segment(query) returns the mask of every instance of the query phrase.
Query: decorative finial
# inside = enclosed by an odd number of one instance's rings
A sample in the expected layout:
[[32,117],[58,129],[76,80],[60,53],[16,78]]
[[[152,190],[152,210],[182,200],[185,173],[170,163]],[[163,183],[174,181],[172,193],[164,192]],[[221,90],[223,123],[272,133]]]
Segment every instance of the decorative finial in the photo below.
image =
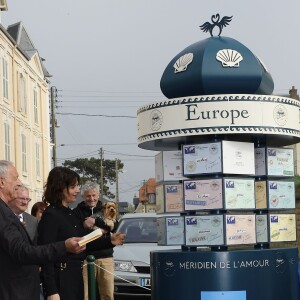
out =
[[226,16],[223,17],[219,23],[220,17],[219,13],[215,15],[212,15],[211,19],[212,23],[206,22],[200,26],[200,27],[203,32],[208,32],[209,30],[210,35],[213,36],[213,34],[212,32],[215,26],[219,27],[219,32],[218,37],[221,34],[223,27],[226,27],[232,19],[233,16],[230,17]]

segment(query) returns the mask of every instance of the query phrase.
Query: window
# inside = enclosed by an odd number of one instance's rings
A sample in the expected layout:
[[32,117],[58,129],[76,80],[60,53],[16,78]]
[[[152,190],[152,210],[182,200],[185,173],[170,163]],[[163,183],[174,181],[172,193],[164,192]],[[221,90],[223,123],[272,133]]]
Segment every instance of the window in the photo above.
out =
[[39,121],[38,108],[38,95],[37,90],[35,87],[33,90],[33,97],[34,113],[34,121],[37,125]]
[[148,203],[151,204],[155,204],[156,202],[156,194],[150,193],[148,196]]
[[37,141],[35,149],[36,151],[36,173],[37,177],[40,177],[41,176],[40,163],[40,146],[38,142]]
[[22,162],[22,172],[26,173],[27,171],[27,151],[26,142],[26,138],[25,134],[21,134],[21,146],[22,156],[21,154]]
[[18,89],[19,111],[24,114],[27,114],[27,106],[26,89],[26,81],[24,76],[21,72],[19,76],[19,80]]
[[125,243],[157,243],[157,221],[156,217],[143,217],[139,218],[138,217],[134,218],[122,218],[118,226],[118,232],[126,233]]
[[4,125],[4,138],[5,154],[5,160],[6,160],[10,161],[11,157],[11,144],[10,139],[11,141],[10,132],[10,126],[9,124],[5,122]]
[[3,57],[2,60],[2,65],[3,81],[3,97],[6,99],[8,99],[8,64],[6,58]]

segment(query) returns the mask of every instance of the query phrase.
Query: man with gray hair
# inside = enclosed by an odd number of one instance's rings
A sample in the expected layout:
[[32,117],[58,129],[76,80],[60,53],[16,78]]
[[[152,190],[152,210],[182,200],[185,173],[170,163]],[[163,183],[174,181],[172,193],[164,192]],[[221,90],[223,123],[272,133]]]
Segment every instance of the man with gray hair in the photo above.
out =
[[17,192],[18,188],[21,184],[17,170],[11,162],[0,159],[0,267],[0,300],[7,300],[17,299],[28,300],[38,300],[40,292],[39,264],[46,264],[52,262],[66,260],[67,252],[74,253],[79,253],[85,250],[85,247],[80,247],[77,242],[82,238],[70,238],[64,241],[41,246],[34,246],[24,227],[18,218],[8,206],[8,203],[17,197]]
[[18,217],[25,228],[35,246],[37,243],[37,232],[38,220],[34,217],[28,213],[26,211],[28,207],[28,205],[31,200],[29,196],[29,191],[27,187],[23,185],[21,185],[16,192],[18,194],[17,195],[13,200],[9,201],[8,205],[15,214]]
[[[82,220],[84,227],[92,231],[95,226],[104,230],[103,236],[97,240],[97,244],[93,248],[89,248],[86,255],[92,255],[96,258],[95,263],[96,264],[95,273],[99,292],[101,300],[114,300],[114,269],[113,248],[106,249],[101,245],[105,245],[105,240],[110,238],[111,233],[115,230],[117,223],[114,223],[114,228],[112,229],[105,223],[103,213],[101,200],[99,202],[99,185],[95,182],[86,182],[81,188],[81,193],[83,200],[74,210],[74,213]],[[87,267],[83,268],[85,300],[88,300],[88,290],[87,271]]]

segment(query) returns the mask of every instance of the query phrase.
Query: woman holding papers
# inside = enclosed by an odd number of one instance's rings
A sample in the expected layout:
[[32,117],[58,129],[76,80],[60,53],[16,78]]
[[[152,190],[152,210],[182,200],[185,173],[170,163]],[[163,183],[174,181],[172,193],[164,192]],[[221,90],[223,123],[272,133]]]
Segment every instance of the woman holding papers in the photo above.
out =
[[[75,215],[68,205],[76,200],[79,190],[80,177],[77,173],[65,167],[55,167],[50,172],[46,183],[43,197],[43,201],[47,206],[38,225],[38,244],[46,244],[58,241],[62,241],[73,236],[83,236],[88,233],[83,227],[82,220]],[[72,254],[67,256],[65,260],[59,263],[43,265],[41,273],[42,277],[44,295],[46,300],[80,300],[84,299],[83,277],[82,274],[83,261],[87,254],[83,252],[80,254]],[[101,245],[110,249],[114,245],[122,245],[124,240],[124,234],[117,233],[112,235],[110,240],[107,238],[107,245]],[[89,242],[96,237],[86,237],[82,242]],[[92,244],[98,242],[96,240],[87,244],[87,248]]]
[[[86,233],[79,219],[74,214],[68,205],[76,200],[76,197],[79,192],[79,187],[80,177],[76,172],[64,167],[55,167],[49,173],[43,196],[43,202],[48,205],[43,214],[38,226],[38,244],[46,244],[62,240],[72,236],[84,236]],[[83,300],[82,263],[85,257],[85,251],[83,253],[66,257],[66,260],[59,263],[44,265],[43,264],[41,274],[45,299],[50,300]]]

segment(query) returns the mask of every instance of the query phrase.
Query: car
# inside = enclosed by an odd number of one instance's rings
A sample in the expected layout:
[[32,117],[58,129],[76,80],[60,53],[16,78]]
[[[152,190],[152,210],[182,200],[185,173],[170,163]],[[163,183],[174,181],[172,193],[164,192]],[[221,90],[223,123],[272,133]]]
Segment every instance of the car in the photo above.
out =
[[180,249],[180,246],[157,246],[157,219],[158,215],[155,213],[127,213],[119,221],[117,232],[126,233],[125,244],[114,248],[115,281],[114,291],[115,299],[151,299],[151,293],[150,260],[150,252],[155,250]]

